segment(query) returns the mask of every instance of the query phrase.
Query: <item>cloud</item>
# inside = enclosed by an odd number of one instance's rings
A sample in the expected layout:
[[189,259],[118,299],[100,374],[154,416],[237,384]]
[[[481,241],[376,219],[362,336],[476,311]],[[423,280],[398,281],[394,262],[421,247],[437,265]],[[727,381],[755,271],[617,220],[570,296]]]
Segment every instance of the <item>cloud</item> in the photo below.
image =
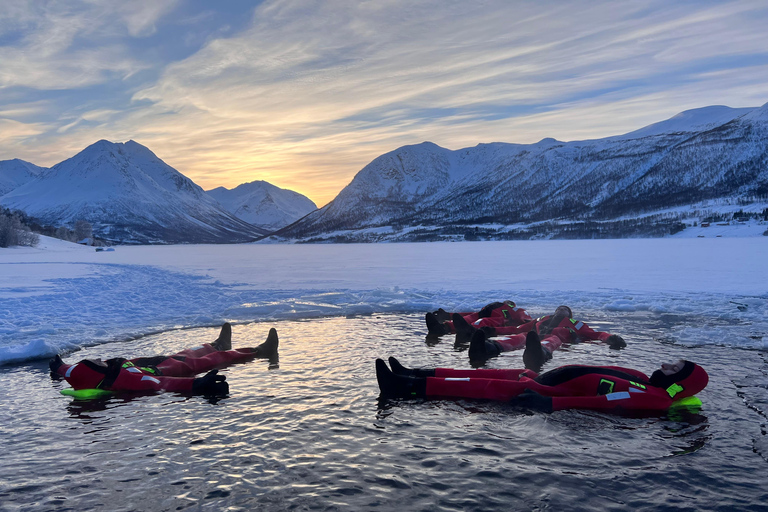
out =
[[[534,142],[548,136],[566,140],[617,135],[669,117],[684,109],[714,104],[756,106],[764,103],[768,40],[765,29],[768,13],[762,2],[742,1],[709,3],[646,1],[604,2],[422,1],[337,1],[277,0],[262,3],[251,12],[250,23],[235,34],[213,36],[195,53],[166,66],[152,82],[120,90],[133,98],[129,106],[87,105],[60,119],[58,140],[62,147],[85,146],[100,138],[139,141],[206,188],[261,179],[308,194],[320,204],[332,199],[360,168],[380,154],[402,145],[429,140],[454,149],[484,142]],[[120,27],[132,38],[163,38],[172,11],[180,24],[219,19],[208,11],[179,13],[176,3],[145,2],[135,4],[105,3],[53,16],[49,26],[20,12],[17,19],[46,26],[13,48],[11,64],[0,64],[0,86],[18,81],[25,66],[41,70],[26,77],[25,84],[52,82],[61,74],[60,87],[79,87],[100,82],[113,84],[147,65],[118,40],[105,36],[108,27]],[[89,19],[107,11],[116,19],[96,31]],[[109,111],[103,118],[87,120],[83,111]],[[31,50],[34,67],[20,60],[22,49]],[[81,37],[102,43],[96,48],[79,44]],[[222,27],[209,26],[209,34],[221,34]]]
[[76,1],[58,2],[40,1],[24,2],[9,0],[0,6],[0,35],[5,35],[10,42],[2,47],[2,63],[0,67],[0,87],[20,86],[40,90],[56,90],[85,87],[115,79],[119,80],[149,66],[130,55],[131,48],[125,37],[141,37],[155,32],[155,23],[177,5],[178,0],[94,1]]
[[132,0],[128,3],[123,0],[117,0],[109,3],[109,7],[114,9],[119,13],[131,36],[137,37],[141,37],[153,34],[157,31],[156,23],[164,16],[175,9],[179,3],[179,0]]

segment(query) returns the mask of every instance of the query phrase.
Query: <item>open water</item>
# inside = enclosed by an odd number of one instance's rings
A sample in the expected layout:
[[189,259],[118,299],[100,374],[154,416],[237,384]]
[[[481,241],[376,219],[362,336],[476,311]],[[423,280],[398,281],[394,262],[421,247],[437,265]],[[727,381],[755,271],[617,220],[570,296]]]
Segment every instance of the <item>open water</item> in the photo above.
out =
[[[545,369],[571,363],[627,365],[650,373],[663,361],[685,358],[702,363],[712,376],[708,388],[699,395],[705,404],[699,413],[675,417],[625,418],[595,412],[563,411],[550,414],[520,412],[503,403],[463,401],[380,401],[374,371],[374,358],[395,355],[406,365],[468,367],[467,351],[446,337],[437,343],[427,343],[422,315],[382,315],[234,325],[234,346],[253,346],[263,341],[270,326],[277,327],[281,340],[279,365],[259,360],[225,369],[231,396],[217,400],[171,393],[80,402],[58,394],[67,383],[50,378],[45,361],[0,368],[0,510],[6,511],[359,510],[766,510],[768,499],[768,449],[766,425],[768,369],[765,352],[718,346],[682,347],[664,338],[669,329],[698,323],[696,318],[615,312],[589,323],[594,327],[624,335],[630,346],[617,352],[599,344],[577,344],[559,351]],[[171,331],[134,340],[90,347],[66,356],[67,362],[87,357],[139,356],[173,352],[217,337],[218,327]],[[511,352],[487,362],[489,368],[521,367],[521,353]]]

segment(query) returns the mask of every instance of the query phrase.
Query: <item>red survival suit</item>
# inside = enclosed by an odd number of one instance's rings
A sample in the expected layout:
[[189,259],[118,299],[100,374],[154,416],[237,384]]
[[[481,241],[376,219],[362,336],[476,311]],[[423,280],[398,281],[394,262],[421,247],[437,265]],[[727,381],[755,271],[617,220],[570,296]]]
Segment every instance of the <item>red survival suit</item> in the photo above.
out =
[[[593,340],[606,341],[612,334],[607,332],[595,331],[582,321],[566,318],[548,334],[543,336],[541,342],[543,348],[551,353],[559,348],[563,343],[580,342],[586,340]],[[502,351],[509,351],[524,348],[527,332],[534,330],[540,335],[540,329],[552,316],[545,316],[518,326],[502,327],[495,327],[494,336],[509,334],[513,335],[492,339],[500,346]]]
[[435,377],[426,377],[425,397],[449,397],[511,401],[530,390],[547,399],[548,410],[579,409],[602,410],[620,409],[627,410],[667,410],[674,400],[694,395],[706,387],[709,377],[703,368],[687,360],[682,370],[676,374],[666,376],[660,371],[655,371],[651,378],[636,370],[621,367],[572,365],[560,367],[540,375],[528,370],[480,369],[475,370],[435,369]]
[[258,356],[253,349],[219,351],[210,344],[206,343],[199,347],[185,350],[171,356],[159,356],[127,360],[118,358],[105,361],[83,360],[75,364],[62,364],[52,371],[63,377],[75,390],[86,389],[101,389],[113,391],[141,392],[146,391],[166,391],[189,392],[194,390],[195,375],[235,363],[246,362]]
[[[485,326],[490,326],[496,328],[504,328],[508,327],[514,329],[515,327],[533,321],[532,317],[522,308],[517,307],[514,302],[509,300],[502,303],[493,303],[486,306],[478,312],[463,313],[459,313],[467,322],[477,328]],[[442,324],[447,327],[451,333],[457,332],[452,321],[447,321]],[[511,332],[501,332],[497,334],[515,334],[524,331],[513,331]]]

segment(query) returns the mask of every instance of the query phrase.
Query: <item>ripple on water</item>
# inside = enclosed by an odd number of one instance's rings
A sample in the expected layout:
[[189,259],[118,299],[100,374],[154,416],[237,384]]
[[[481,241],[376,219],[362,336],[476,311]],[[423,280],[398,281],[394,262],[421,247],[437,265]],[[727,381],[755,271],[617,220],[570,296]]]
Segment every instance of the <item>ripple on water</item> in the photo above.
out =
[[[761,354],[724,347],[689,348],[660,342],[664,326],[649,326],[638,316],[619,312],[601,321],[604,328],[614,331],[619,323],[626,329],[629,346],[620,352],[587,343],[564,348],[547,367],[571,363],[616,364],[651,371],[662,359],[687,358],[703,363],[712,377],[701,413],[673,421],[665,417],[625,418],[595,412],[563,411],[552,414],[526,414],[499,403],[464,401],[379,401],[372,360],[393,354],[409,365],[467,367],[466,351],[445,340],[428,346],[421,332],[421,315],[339,318],[277,323],[281,341],[279,367],[260,360],[223,370],[231,386],[231,396],[218,401],[169,393],[77,403],[57,393],[65,384],[50,379],[44,364],[0,369],[0,385],[15,392],[1,398],[0,499],[7,510],[171,510],[216,508],[238,510],[514,510],[549,509],[615,510],[660,508],[758,510],[765,502],[765,454],[766,366]],[[125,343],[83,349],[76,358],[156,354],[159,344],[172,353],[195,341],[215,339],[216,328],[165,333]],[[235,325],[235,346],[256,345],[265,339],[268,324]],[[520,353],[509,353],[486,363],[491,368],[519,367]]]

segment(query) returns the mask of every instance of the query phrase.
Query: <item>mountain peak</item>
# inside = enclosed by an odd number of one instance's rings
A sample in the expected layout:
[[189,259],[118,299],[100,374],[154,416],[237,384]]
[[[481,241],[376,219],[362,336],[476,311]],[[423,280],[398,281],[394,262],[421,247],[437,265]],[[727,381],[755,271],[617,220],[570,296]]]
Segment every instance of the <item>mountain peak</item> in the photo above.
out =
[[208,195],[215,199],[228,211],[237,217],[251,224],[271,230],[279,229],[302,217],[308,213],[317,209],[315,203],[305,196],[290,190],[282,189],[263,180],[256,180],[238,186],[230,190],[222,187],[207,191]]
[[155,242],[226,242],[251,240],[266,232],[236,218],[224,210],[196,184],[158,158],[146,147],[134,141],[116,143],[102,139],[50,169],[39,179],[27,182],[3,196],[3,204],[23,211],[53,225],[71,224],[81,219],[91,222],[97,235],[126,242],[150,243]]

